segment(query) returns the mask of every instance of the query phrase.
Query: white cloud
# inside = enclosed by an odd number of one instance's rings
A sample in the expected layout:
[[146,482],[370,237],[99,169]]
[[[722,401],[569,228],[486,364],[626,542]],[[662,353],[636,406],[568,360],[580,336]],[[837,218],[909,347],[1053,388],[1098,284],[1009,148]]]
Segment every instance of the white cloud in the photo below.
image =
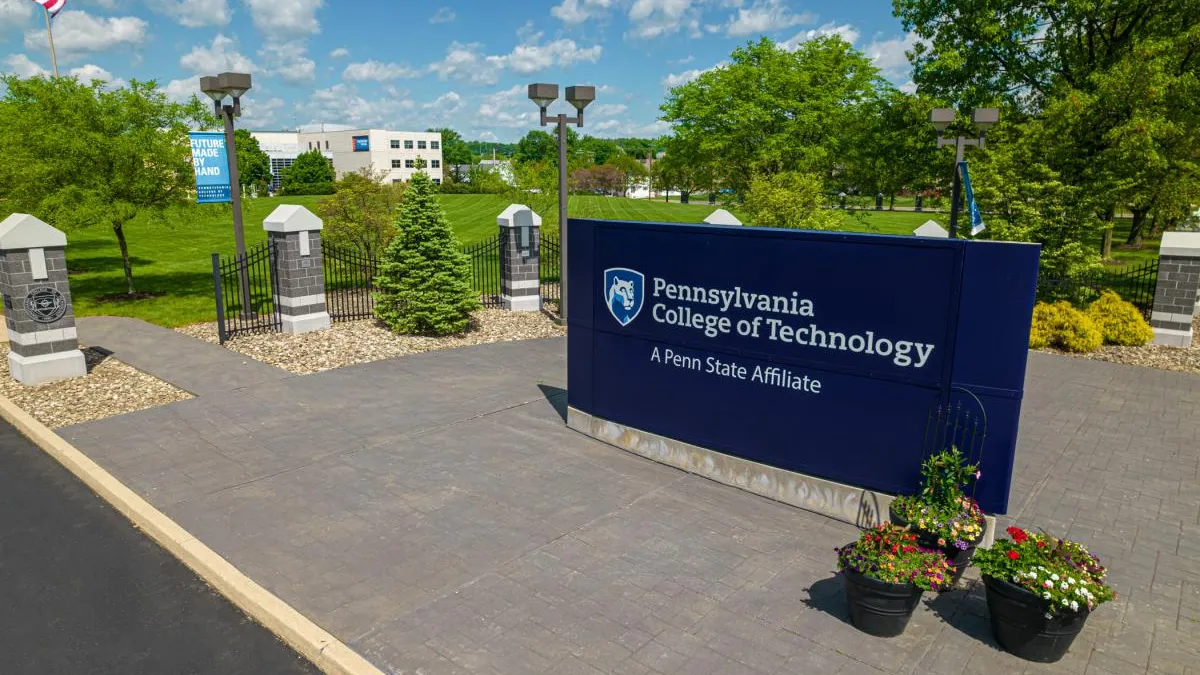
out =
[[682,28],[687,28],[690,35],[699,36],[699,0],[635,0],[629,10],[628,17],[633,25],[629,34],[635,38],[650,39],[677,32]]
[[323,7],[325,0],[287,0],[283,2],[276,0],[242,0],[250,12],[254,24],[262,35],[270,39],[282,39],[316,34],[321,28],[316,16],[317,10]]
[[478,109],[479,116],[491,127],[510,128],[532,127],[537,125],[538,119],[538,112],[536,106],[529,102],[526,96],[527,92],[526,87],[518,84],[509,89],[503,90],[487,95]]
[[303,84],[314,81],[315,77],[316,66],[314,61],[307,57],[307,44],[303,39],[284,42],[278,42],[268,41],[259,52],[260,59],[267,67],[268,74],[276,75],[289,84]]
[[672,64],[677,65],[685,65],[694,61],[695,59],[694,55],[689,55],[683,58],[677,59],[671,62]]
[[95,80],[100,80],[115,88],[120,88],[125,86],[129,83],[121,78],[114,77],[110,72],[103,68],[93,64],[87,64],[70,70],[69,74],[76,77],[81,83],[88,84]]
[[350,53],[348,49],[344,48],[336,48],[329,53],[330,58],[342,58],[347,57]]
[[811,23],[816,19],[813,14],[806,12],[798,14],[794,13],[780,0],[757,0],[748,8],[742,7],[722,26],[716,28],[723,31],[727,37],[738,37],[773,32],[802,24]]
[[396,126],[400,119],[396,113],[415,109],[415,105],[406,92],[394,89],[388,89],[388,96],[372,99],[367,99],[358,94],[354,88],[344,83],[340,83],[328,88],[315,91],[310,98],[309,105],[316,116],[325,118],[333,110],[340,116],[339,123],[351,125],[350,128],[359,128]]
[[24,78],[49,75],[49,71],[45,68],[32,60],[27,54],[11,54],[4,61],[4,72],[15,74],[19,77]]
[[456,14],[450,7],[441,7],[429,18],[429,23],[434,24],[446,23],[453,22],[456,18]]
[[624,113],[628,110],[628,106],[624,104],[603,103],[591,106],[586,110],[589,114],[602,117],[619,115]]
[[911,66],[905,52],[912,50],[919,40],[918,36],[914,33],[909,33],[904,36],[886,40],[874,40],[864,49],[865,53],[888,79],[902,81],[911,78]]
[[274,97],[264,101],[255,99],[242,103],[242,116],[238,124],[243,128],[254,129],[262,129],[274,127],[277,123],[277,113],[286,107],[286,102],[282,98]]
[[189,101],[193,95],[198,95],[200,91],[198,78],[184,78],[182,79],[172,80],[164,86],[160,86],[159,90],[163,92],[170,100],[181,103],[185,103]]
[[553,7],[550,14],[570,26],[577,25],[591,18],[606,14],[613,4],[613,0],[564,0],[561,4]]
[[462,109],[463,105],[462,97],[456,92],[452,91],[440,96],[432,102],[424,104],[423,108],[437,111],[443,115],[448,115],[453,114]]
[[394,63],[385,63],[373,60],[363,62],[349,64],[343,74],[343,78],[349,81],[377,81],[382,82],[395,79],[418,77],[420,72],[406,65]]
[[213,39],[211,46],[197,45],[189,52],[180,58],[180,65],[189,71],[199,74],[210,74],[230,71],[251,73],[259,71],[252,60],[238,52],[234,40],[218,33]]
[[[96,17],[82,10],[65,11],[55,19],[54,37],[56,49],[60,57],[69,57],[75,54],[105,51],[122,46],[139,46],[144,42],[148,23],[138,17]],[[26,49],[42,49],[46,43],[46,32],[43,28],[26,31],[24,38]]]
[[900,91],[908,94],[912,94],[916,93],[918,88],[914,81],[910,79],[898,87]]
[[493,132],[489,131],[484,131],[478,135],[479,139],[485,142],[498,142],[499,138]]
[[662,83],[666,88],[673,88],[692,81],[709,69],[692,69],[680,73],[670,74],[663,78]]
[[860,33],[858,29],[850,24],[837,24],[833,22],[828,22],[816,28],[801,32],[789,40],[780,43],[781,46],[789,50],[795,50],[803,43],[822,36],[837,35],[852,45],[857,41]]
[[2,34],[5,28],[11,26],[19,26],[31,20],[33,16],[34,4],[28,0],[0,0],[0,34]]
[[555,66],[567,66],[581,62],[595,63],[603,53],[603,46],[581,47],[571,39],[558,39],[546,44],[536,44],[542,34],[526,34],[530,42],[518,45],[507,55],[485,55],[480,49],[481,45],[477,43],[466,44],[455,42],[450,45],[445,58],[430,65],[429,70],[443,79],[463,79],[475,84],[493,84],[497,82],[502,71],[508,70],[521,74],[533,73]]
[[222,26],[229,23],[231,13],[227,0],[148,0],[147,4],[153,10],[172,17],[180,24],[187,27]]

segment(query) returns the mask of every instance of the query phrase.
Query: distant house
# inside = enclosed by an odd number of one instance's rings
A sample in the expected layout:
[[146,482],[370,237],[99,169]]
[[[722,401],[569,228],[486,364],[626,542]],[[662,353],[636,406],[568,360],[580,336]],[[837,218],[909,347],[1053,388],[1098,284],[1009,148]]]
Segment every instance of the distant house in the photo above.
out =
[[507,160],[482,160],[473,165],[465,164],[455,165],[450,168],[460,182],[470,182],[470,174],[472,166],[486,170],[496,172],[499,174],[502,180],[509,185],[514,185],[515,181],[513,172],[511,162]]

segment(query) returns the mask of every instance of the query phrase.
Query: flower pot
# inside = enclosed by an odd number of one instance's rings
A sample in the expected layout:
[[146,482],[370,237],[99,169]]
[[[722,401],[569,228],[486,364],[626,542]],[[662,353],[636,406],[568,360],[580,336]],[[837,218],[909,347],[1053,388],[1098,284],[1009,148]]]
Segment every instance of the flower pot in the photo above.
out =
[[899,584],[885,582],[870,578],[846,568],[842,572],[853,625],[862,631],[875,636],[890,637],[902,634],[923,593],[921,589],[911,583]]
[[1056,662],[1064,656],[1072,643],[1083,627],[1089,615],[1089,611],[1085,606],[1077,612],[1055,615],[1047,620],[1045,615],[1047,608],[1045,601],[1029,590],[1003,580],[984,575],[987,602],[993,633],[998,643],[1009,653],[1026,660],[1044,663]]
[[970,543],[966,549],[960,549],[950,543],[946,546],[941,546],[937,544],[938,537],[934,534],[921,529],[917,527],[889,508],[889,516],[892,523],[899,526],[910,526],[911,531],[918,535],[918,542],[921,547],[943,552],[951,566],[949,578],[945,584],[937,590],[946,592],[955,586],[968,568],[978,544],[983,538],[982,533],[976,541]]

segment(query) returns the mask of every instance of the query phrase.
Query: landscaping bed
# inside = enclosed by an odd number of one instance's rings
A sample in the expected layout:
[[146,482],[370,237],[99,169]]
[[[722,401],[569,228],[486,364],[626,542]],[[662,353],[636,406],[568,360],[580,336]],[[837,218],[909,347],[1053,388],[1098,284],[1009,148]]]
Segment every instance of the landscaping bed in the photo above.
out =
[[1104,346],[1096,351],[1084,354],[1074,354],[1052,349],[1043,350],[1054,353],[1089,359],[1176,371],[1200,374],[1200,316],[1193,321],[1194,342],[1190,348],[1177,348],[1151,345],[1134,347]]
[[[463,335],[444,337],[424,337],[395,334],[373,319],[335,323],[330,329],[301,334],[286,334],[278,333],[238,336],[228,341],[224,347],[296,374],[309,374],[340,367],[418,353],[487,343],[562,336],[566,331],[541,312],[514,312],[496,309],[485,309],[472,313],[471,328]],[[218,343],[216,323],[204,323],[176,328],[179,332],[213,343]]]
[[58,428],[106,418],[192,398],[190,394],[163,381],[135,369],[96,349],[81,347],[87,363],[88,376],[49,383],[34,387],[26,387],[10,377],[7,359],[0,359],[0,393],[50,428]]

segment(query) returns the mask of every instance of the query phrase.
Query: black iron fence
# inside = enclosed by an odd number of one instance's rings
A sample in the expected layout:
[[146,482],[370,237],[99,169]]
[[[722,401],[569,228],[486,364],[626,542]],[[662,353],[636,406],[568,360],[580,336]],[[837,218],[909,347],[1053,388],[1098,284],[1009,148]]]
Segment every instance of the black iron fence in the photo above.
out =
[[212,255],[212,265],[218,321],[218,334],[221,345],[235,335],[281,331],[281,318],[276,300],[278,296],[278,281],[275,274],[278,253],[275,245],[270,242],[265,242],[248,250],[244,256],[221,257],[217,252]]
[[322,242],[323,268],[327,310],[332,320],[343,321],[372,318],[374,303],[374,280],[378,272],[379,260],[374,253],[353,247],[343,247]]
[[543,308],[557,315],[560,311],[561,305],[561,248],[560,241],[555,237],[548,237],[543,234],[541,238],[539,263],[540,289]]
[[462,251],[469,256],[472,275],[472,288],[478,295],[482,304],[486,308],[497,308],[502,306],[501,297],[501,270],[500,239],[498,235],[483,241],[462,246]]
[[1152,311],[1157,280],[1159,262],[1155,260],[1135,266],[1108,267],[1078,275],[1041,275],[1038,284],[1038,299],[1049,302],[1067,300],[1076,304],[1084,304],[1093,300],[1104,290],[1112,290],[1139,309],[1148,319]]

